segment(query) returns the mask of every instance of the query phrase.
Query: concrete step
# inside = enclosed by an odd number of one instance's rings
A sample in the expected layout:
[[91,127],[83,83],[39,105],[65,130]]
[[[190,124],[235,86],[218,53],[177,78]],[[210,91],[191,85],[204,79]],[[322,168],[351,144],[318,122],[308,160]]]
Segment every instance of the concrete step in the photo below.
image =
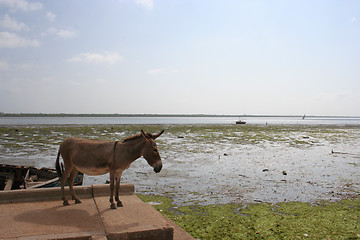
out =
[[62,205],[60,188],[4,191],[0,192],[0,239],[103,239],[137,239],[156,240],[166,239],[189,240],[193,238],[182,229],[172,222],[163,216],[151,206],[142,202],[134,193],[134,186],[131,184],[122,184],[120,198],[124,206],[116,209],[110,209],[109,197],[108,193],[109,185],[97,185],[81,187],[77,187],[75,190],[82,203],[77,205],[71,201],[69,206]]

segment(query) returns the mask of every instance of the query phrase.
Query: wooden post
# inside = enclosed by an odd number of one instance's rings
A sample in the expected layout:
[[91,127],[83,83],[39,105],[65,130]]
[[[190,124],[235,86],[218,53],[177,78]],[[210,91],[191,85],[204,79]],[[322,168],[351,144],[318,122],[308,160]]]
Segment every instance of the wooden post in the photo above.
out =
[[11,190],[14,180],[15,174],[13,173],[11,173],[7,180],[4,190],[4,191]]

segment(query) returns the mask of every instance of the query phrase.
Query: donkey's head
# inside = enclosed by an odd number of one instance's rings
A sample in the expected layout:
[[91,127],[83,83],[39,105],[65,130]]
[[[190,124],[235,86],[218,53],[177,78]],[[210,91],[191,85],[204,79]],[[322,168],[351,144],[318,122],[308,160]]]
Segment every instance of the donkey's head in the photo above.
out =
[[147,161],[149,165],[153,167],[155,172],[157,173],[161,171],[162,167],[162,163],[161,158],[159,154],[155,140],[157,138],[165,131],[163,130],[159,133],[155,135],[150,134],[148,133],[144,133],[141,129],[141,133],[142,137],[146,140],[145,145],[143,149],[143,156]]

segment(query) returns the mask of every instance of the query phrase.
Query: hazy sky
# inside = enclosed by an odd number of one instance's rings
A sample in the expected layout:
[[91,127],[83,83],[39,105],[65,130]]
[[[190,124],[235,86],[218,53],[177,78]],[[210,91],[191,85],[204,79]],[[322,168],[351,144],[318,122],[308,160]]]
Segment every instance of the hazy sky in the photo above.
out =
[[0,112],[49,113],[194,113],[221,114],[271,114],[346,115],[360,116],[360,1],[318,1],[194,0],[77,0],[46,1],[14,0],[0,0]]

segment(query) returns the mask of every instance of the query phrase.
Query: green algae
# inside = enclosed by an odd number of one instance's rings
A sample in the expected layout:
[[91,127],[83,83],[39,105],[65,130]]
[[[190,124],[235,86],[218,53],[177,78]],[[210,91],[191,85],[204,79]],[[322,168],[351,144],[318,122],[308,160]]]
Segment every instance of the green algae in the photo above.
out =
[[[286,143],[291,147],[311,147],[321,145],[326,141],[333,144],[353,139],[358,139],[359,135],[358,131],[354,132],[352,127],[347,127],[291,126],[270,126],[250,125],[246,126],[228,125],[78,125],[66,125],[62,126],[54,125],[44,125],[40,126],[26,126],[0,127],[0,138],[2,147],[11,150],[20,150],[29,143],[34,144],[41,150],[45,150],[47,146],[58,144],[68,137],[93,138],[104,140],[121,140],[128,136],[139,134],[140,129],[149,132],[157,132],[165,128],[165,134],[174,139],[178,138],[178,143],[185,142],[192,145],[185,150],[194,153],[204,152],[205,147],[215,143],[219,145],[233,144],[246,145],[262,145],[265,143]],[[164,138],[158,138],[159,145],[163,144],[165,150],[172,150],[172,146],[166,143]],[[207,151],[211,152],[211,148]]]
[[287,202],[275,204],[264,203],[250,204],[244,204],[206,205],[176,206],[172,203],[171,199],[160,196],[155,196],[137,195],[145,202],[156,202],[160,204],[154,206],[158,211],[181,227],[195,238],[202,239],[360,239],[360,198],[343,200],[338,202],[333,202],[323,201],[316,204],[297,202]]

